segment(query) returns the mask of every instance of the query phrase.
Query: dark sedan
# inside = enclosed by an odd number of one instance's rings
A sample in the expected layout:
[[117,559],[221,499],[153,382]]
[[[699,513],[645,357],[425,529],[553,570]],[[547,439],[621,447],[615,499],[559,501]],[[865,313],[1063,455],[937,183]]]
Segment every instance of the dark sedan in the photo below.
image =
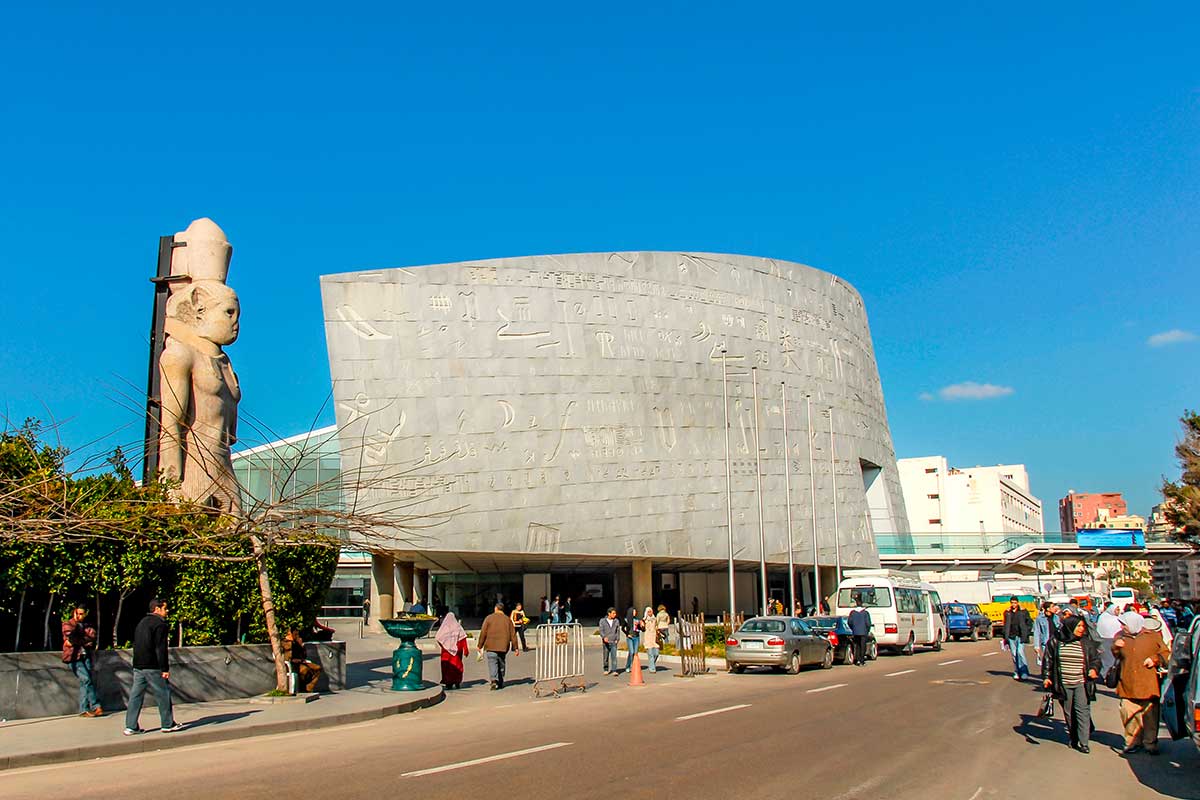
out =
[[[823,616],[821,617],[807,617],[803,619],[814,631],[826,639],[833,646],[835,663],[850,665],[854,663],[852,643],[854,638],[846,617]],[[878,651],[874,634],[868,634],[865,658],[872,661],[878,657]]]

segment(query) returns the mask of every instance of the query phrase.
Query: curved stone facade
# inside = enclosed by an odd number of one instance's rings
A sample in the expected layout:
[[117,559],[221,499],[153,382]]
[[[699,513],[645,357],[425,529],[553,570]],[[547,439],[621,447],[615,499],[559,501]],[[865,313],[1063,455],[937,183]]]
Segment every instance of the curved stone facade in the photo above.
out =
[[[787,563],[782,386],[786,383],[795,561],[813,564],[809,445],[815,465],[817,524],[823,566],[835,561],[834,476],[842,565],[878,566],[873,533],[905,533],[907,523],[863,301],[853,287],[836,276],[800,264],[745,256],[692,253],[634,252],[527,257],[330,275],[321,278],[328,346],[344,466],[422,464],[388,491],[430,498],[428,508],[464,508],[452,521],[430,531],[429,551],[521,555],[541,564],[579,557],[648,557],[657,562],[721,562],[728,554],[721,348],[727,348],[735,555],[741,563],[759,560],[759,504],[755,489],[752,366],[758,382],[764,523],[769,563]],[[835,436],[834,471],[830,464],[830,406]],[[813,436],[808,435],[806,395],[811,397]]]

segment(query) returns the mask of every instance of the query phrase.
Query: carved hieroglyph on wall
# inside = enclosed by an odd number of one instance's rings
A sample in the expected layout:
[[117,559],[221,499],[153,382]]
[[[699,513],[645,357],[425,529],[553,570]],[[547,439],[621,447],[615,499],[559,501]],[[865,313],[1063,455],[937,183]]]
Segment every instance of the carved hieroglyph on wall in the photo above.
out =
[[[796,559],[812,561],[808,447],[817,465],[815,501],[823,562],[831,561],[833,550],[833,484],[828,453],[830,406],[836,428],[839,527],[845,563],[878,564],[871,528],[857,523],[867,516],[861,465],[882,467],[892,530],[903,533],[906,525],[882,393],[862,299],[850,285],[831,274],[791,262],[720,254],[641,252],[542,256],[329,275],[321,281],[338,424],[345,427],[343,447],[348,464],[422,465],[419,474],[436,473],[429,502],[466,510],[431,533],[433,549],[595,554],[723,559],[726,539],[721,350],[726,349],[735,516],[740,558],[758,559],[758,509],[754,488],[752,367],[758,380],[765,516],[770,561],[785,561],[784,464],[791,466]],[[782,452],[781,384],[786,382],[791,459]],[[807,435],[805,394],[813,406],[813,432]]]

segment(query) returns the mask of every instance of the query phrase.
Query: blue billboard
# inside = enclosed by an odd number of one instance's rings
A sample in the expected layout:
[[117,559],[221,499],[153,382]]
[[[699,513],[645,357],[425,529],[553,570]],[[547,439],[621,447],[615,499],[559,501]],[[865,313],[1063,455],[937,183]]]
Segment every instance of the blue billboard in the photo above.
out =
[[1083,529],[1076,532],[1077,545],[1081,548],[1103,548],[1107,549],[1120,548],[1145,548],[1145,538],[1144,531],[1137,529]]

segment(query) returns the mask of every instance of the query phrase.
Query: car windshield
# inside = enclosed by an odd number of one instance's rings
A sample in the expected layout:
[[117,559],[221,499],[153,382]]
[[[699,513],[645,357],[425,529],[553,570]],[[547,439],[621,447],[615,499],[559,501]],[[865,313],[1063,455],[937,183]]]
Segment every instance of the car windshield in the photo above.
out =
[[784,621],[775,619],[753,619],[744,623],[738,631],[742,633],[782,633],[786,630]]
[[871,608],[884,608],[891,607],[891,591],[886,587],[847,587],[840,590],[838,596],[838,607],[853,607],[857,599],[861,596],[864,607]]
[[837,617],[811,617],[804,619],[811,627],[820,630],[831,630],[837,628],[841,618]]
[[966,609],[961,605],[950,604],[946,606],[947,612],[949,614],[959,615],[963,615],[967,613]]

